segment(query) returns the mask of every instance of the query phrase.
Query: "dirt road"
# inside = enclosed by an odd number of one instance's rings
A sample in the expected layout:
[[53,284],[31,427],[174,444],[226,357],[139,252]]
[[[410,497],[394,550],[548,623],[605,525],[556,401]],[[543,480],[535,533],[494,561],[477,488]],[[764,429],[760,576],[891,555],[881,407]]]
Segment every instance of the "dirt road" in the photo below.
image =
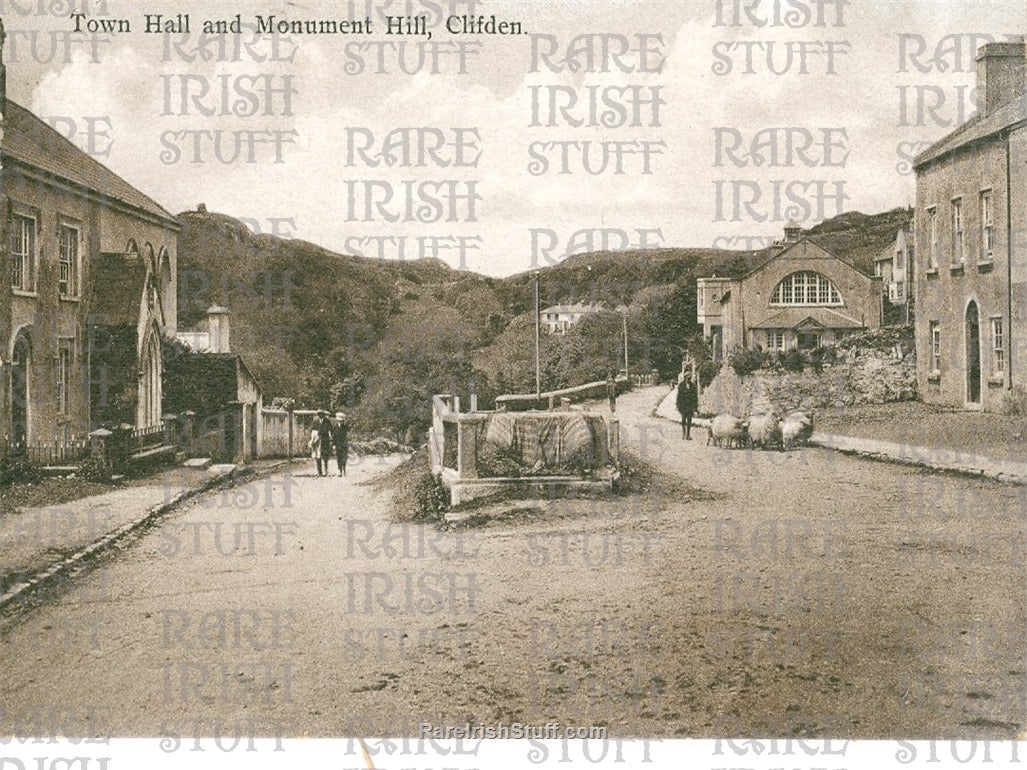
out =
[[200,734],[370,735],[414,733],[418,724],[510,721],[604,726],[619,736],[842,735],[849,737],[1011,737],[1025,724],[1025,489],[853,459],[821,449],[760,453],[706,447],[702,430],[686,443],[672,423],[648,417],[660,391],[651,388],[619,399],[625,448],[711,495],[688,494],[681,483],[615,502],[553,501],[543,517],[450,532],[386,521],[387,500],[365,481],[388,465],[367,457],[344,479],[301,474],[210,496],[183,509],[36,608],[4,621],[0,686],[2,733],[185,737]]

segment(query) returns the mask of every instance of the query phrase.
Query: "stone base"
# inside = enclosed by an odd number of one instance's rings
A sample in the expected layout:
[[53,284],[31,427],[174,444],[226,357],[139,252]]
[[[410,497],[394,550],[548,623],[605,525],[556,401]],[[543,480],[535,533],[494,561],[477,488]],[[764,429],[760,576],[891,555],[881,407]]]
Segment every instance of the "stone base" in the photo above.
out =
[[464,502],[499,492],[514,490],[520,499],[545,499],[576,494],[582,492],[598,492],[611,491],[613,482],[618,474],[612,470],[603,471],[595,480],[569,476],[505,477],[470,479],[457,479],[455,473],[447,470],[442,473],[443,482],[450,489],[452,505],[456,506]]

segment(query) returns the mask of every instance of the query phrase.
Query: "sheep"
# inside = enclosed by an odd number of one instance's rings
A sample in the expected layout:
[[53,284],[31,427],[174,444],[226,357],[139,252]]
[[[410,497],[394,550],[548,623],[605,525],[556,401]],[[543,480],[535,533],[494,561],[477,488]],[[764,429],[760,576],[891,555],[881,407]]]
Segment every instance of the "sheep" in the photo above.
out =
[[751,447],[765,449],[773,445],[783,449],[781,424],[776,414],[772,411],[768,414],[758,414],[750,416],[749,425],[749,438]]
[[788,449],[797,444],[806,445],[813,431],[813,416],[800,411],[792,411],[780,423],[783,448]]
[[720,447],[726,440],[728,448],[735,445],[744,446],[748,443],[748,423],[740,418],[727,414],[720,414],[713,418],[708,429],[707,440],[707,446],[711,443]]

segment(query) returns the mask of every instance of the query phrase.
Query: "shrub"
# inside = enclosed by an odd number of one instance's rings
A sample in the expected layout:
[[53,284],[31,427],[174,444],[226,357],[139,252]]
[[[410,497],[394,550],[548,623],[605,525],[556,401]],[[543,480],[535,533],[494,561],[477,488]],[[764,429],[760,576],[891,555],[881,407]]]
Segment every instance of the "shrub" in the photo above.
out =
[[756,348],[752,349],[738,348],[730,356],[729,363],[738,376],[744,376],[764,367],[767,361],[767,355],[760,349]]
[[711,359],[707,359],[700,362],[697,368],[699,383],[702,388],[708,387],[712,382],[716,376],[719,370],[718,364]]
[[103,462],[98,458],[94,456],[90,456],[84,461],[80,467],[77,477],[84,480],[103,483],[107,483],[111,481],[112,472],[110,464]]
[[801,372],[805,369],[806,361],[802,352],[796,348],[792,348],[784,353],[781,357],[781,366],[785,371],[794,372]]
[[444,485],[440,474],[424,474],[418,481],[414,490],[414,509],[413,520],[418,521],[438,521],[442,520],[444,512],[450,508],[451,502],[449,490]]
[[825,364],[831,364],[835,362],[836,358],[836,350],[831,346],[822,346],[809,351],[809,363],[814,372],[821,373]]
[[15,483],[36,483],[43,477],[39,468],[30,462],[24,456],[10,455],[0,458],[0,486],[5,486]]

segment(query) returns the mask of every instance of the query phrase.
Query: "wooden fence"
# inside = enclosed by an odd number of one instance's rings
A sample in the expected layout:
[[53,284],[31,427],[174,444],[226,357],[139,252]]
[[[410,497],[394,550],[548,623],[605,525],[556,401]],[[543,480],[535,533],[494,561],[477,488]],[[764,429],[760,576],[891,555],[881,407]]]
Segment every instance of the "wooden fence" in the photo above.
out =
[[61,444],[45,445],[29,445],[17,447],[11,447],[9,451],[10,455],[20,455],[33,464],[44,466],[61,466],[76,465],[83,461],[89,455],[90,445],[88,440],[73,440]]
[[161,424],[132,429],[130,447],[132,453],[143,451],[160,446],[164,443],[165,427]]

